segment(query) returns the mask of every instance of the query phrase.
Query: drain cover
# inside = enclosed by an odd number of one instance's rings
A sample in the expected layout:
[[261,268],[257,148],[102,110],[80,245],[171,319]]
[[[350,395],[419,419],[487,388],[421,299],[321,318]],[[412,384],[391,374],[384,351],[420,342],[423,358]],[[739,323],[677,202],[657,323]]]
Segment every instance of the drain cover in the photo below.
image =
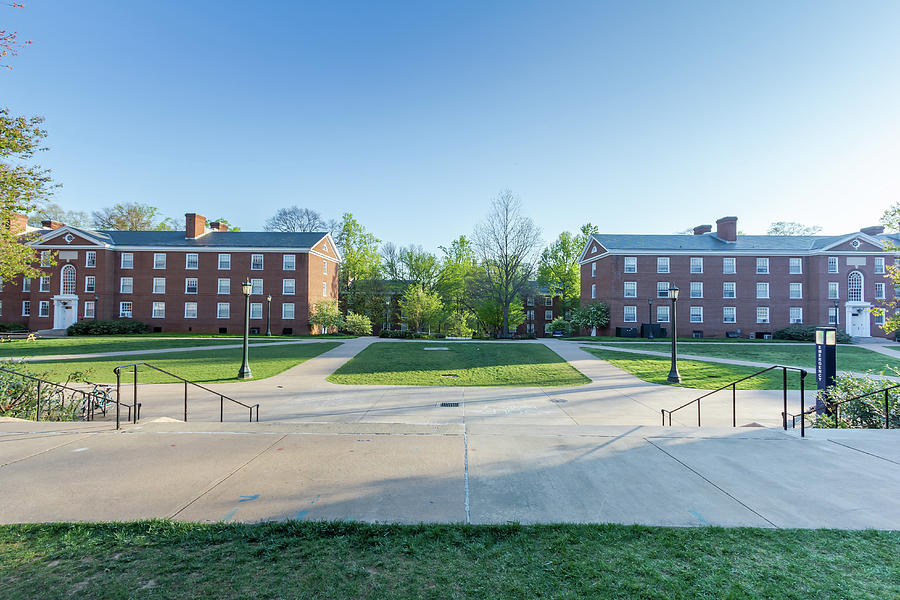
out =
[[459,407],[459,402],[441,402],[439,407]]
[[456,374],[442,374],[441,377],[446,378],[457,378],[460,377]]
[[551,398],[550,401],[554,403],[566,403],[567,401],[568,400],[557,398]]

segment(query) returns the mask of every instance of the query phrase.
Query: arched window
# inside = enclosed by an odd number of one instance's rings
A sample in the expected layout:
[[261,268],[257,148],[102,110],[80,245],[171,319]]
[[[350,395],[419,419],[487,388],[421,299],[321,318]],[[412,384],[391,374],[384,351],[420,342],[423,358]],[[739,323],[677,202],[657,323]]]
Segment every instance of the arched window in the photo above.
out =
[[76,271],[74,266],[70,265],[64,265],[61,270],[61,294],[75,294],[76,290]]
[[848,300],[854,302],[859,302],[863,301],[863,277],[861,273],[857,271],[852,271],[848,277]]

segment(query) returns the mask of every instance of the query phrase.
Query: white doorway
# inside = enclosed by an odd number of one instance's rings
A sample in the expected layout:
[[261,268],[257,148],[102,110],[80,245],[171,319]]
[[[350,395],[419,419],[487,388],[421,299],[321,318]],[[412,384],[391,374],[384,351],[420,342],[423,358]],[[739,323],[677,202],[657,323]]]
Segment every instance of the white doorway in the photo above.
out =
[[871,337],[870,324],[870,311],[869,313],[870,304],[865,302],[856,302],[852,303],[848,302],[846,306],[846,330],[848,334],[854,337]]
[[53,329],[65,329],[77,322],[78,312],[78,297],[73,295],[59,295],[53,297]]

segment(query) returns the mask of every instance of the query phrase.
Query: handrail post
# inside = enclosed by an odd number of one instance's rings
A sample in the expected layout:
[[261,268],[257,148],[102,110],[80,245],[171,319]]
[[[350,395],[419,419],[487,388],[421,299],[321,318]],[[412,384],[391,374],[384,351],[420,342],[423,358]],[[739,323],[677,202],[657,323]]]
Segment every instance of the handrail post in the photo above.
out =
[[787,408],[788,404],[787,373],[787,367],[783,367],[783,401],[784,405],[783,420],[783,428],[786,432],[787,428]]
[[734,382],[732,385],[733,414],[733,427],[736,427],[736,385]]
[[223,422],[224,410],[224,396],[220,394],[220,422]]
[[800,413],[801,421],[801,437],[805,437],[805,401],[803,380],[803,376],[804,372],[801,371],[801,384],[800,403],[801,409]]
[[114,371],[116,375],[116,430],[120,429],[120,414],[121,396],[120,392],[121,382],[121,377],[119,367],[115,367]]
[[665,409],[660,409],[661,411],[662,422],[662,426],[664,426],[666,425],[665,418]]
[[885,389],[884,392],[885,420],[885,429],[890,429],[889,410],[889,396],[888,389]]
[[184,385],[184,421],[187,422],[188,418],[187,414],[188,412],[188,389],[187,380],[185,380]]
[[37,382],[37,388],[36,411],[36,421],[40,421],[41,396],[41,382],[40,378]]
[[698,397],[697,402],[697,409],[698,427],[702,426],[701,425],[701,417],[700,413],[701,409],[700,405],[701,403],[700,399]]
[[[138,378],[137,363],[133,367],[133,404],[135,405],[137,404],[138,388]],[[135,410],[134,415],[133,425],[137,423],[136,414]]]

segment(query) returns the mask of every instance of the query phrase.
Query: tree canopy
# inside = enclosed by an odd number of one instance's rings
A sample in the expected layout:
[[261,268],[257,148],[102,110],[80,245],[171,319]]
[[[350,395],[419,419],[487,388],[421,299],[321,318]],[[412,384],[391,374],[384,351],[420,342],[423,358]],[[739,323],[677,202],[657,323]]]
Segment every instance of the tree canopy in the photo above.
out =
[[807,226],[797,222],[778,221],[770,224],[767,230],[767,235],[789,236],[814,235],[822,231],[821,226]]
[[146,230],[175,230],[175,222],[171,219],[162,217],[158,208],[146,204],[134,203],[119,203],[92,213],[94,227],[99,230],[127,230],[131,231]]
[[580,297],[580,266],[578,262],[581,253],[585,246],[590,235],[597,232],[597,227],[588,222],[581,227],[579,234],[573,235],[568,232],[562,232],[554,242],[543,250],[538,267],[538,283],[548,289],[552,295],[560,295],[565,309],[573,308],[578,305]]
[[265,231],[284,232],[329,232],[335,235],[341,224],[334,220],[325,220],[320,213],[310,208],[302,208],[294,205],[292,206],[278,209],[275,215],[266,220],[264,227]]

